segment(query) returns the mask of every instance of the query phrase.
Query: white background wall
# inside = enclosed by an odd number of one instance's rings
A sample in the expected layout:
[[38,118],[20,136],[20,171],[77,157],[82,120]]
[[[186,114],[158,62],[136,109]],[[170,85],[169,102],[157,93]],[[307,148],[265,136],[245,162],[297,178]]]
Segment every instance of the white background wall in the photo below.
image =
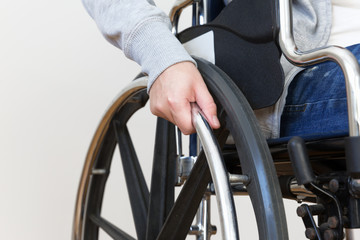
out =
[[[74,1],[66,0],[59,1],[39,0],[2,0],[0,11],[0,239],[9,240],[35,239],[40,240],[50,239],[55,240],[70,239],[75,198],[82,167],[90,140],[104,111],[114,97],[139,71],[139,66],[125,59],[122,53],[104,40],[79,0]],[[157,3],[168,12],[172,1],[162,0]],[[303,239],[301,226],[299,239]]]

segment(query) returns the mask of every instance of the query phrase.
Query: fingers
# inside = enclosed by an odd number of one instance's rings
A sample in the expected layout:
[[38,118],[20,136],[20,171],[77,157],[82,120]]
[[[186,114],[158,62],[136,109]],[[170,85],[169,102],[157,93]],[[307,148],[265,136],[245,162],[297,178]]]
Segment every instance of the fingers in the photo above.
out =
[[192,124],[191,103],[196,101],[202,110],[209,123],[212,128],[219,128],[220,124],[216,112],[216,106],[200,74],[196,68],[195,65],[190,62],[182,62],[174,65],[165,70],[154,83],[150,90],[150,108],[153,114],[163,118],[177,125],[183,134],[187,135],[195,132],[194,126]]
[[173,123],[177,126],[178,126],[182,133],[186,135],[187,135],[191,134],[195,132],[195,129],[192,124],[190,102],[185,99],[184,100],[180,100],[174,101],[170,99],[169,98],[167,107],[161,107],[160,105],[152,104],[150,102],[150,108],[152,113],[157,116],[161,117]]
[[156,93],[155,88],[150,91],[150,106],[151,112],[155,115],[163,118],[177,125],[183,134],[188,135],[194,133],[195,129],[192,124],[191,110],[190,101],[183,96],[173,95],[170,96],[166,95],[166,97]]
[[220,123],[217,116],[217,110],[216,105],[212,97],[205,86],[198,89],[196,101],[199,106],[205,115],[205,117],[210,125],[213,129],[217,129],[220,127]]
[[192,102],[185,98],[179,98],[177,99],[169,99],[169,106],[171,115],[173,119],[173,123],[178,126],[178,127],[181,131],[183,134],[188,135],[196,132],[192,122],[191,106],[190,103]]

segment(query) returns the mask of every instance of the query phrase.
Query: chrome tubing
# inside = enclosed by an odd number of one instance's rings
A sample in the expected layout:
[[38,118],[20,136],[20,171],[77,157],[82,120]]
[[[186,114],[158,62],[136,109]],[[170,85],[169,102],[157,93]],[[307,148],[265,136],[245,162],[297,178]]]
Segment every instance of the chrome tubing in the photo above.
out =
[[345,232],[346,240],[355,240],[360,239],[360,229],[357,228],[355,229],[346,228]]
[[279,0],[280,22],[279,42],[283,53],[289,61],[298,66],[306,66],[322,62],[328,60],[334,61],[339,64],[344,74],[346,85],[349,125],[349,136],[359,136],[360,134],[360,78],[360,68],[358,62],[351,52],[344,48],[336,46],[329,46],[304,52],[299,51],[296,46],[292,32],[292,25],[291,0]]
[[239,239],[236,215],[232,192],[230,186],[227,172],[215,138],[210,127],[203,116],[204,116],[196,103],[192,103],[192,118],[193,124],[201,141],[203,149],[205,153],[212,177],[214,183],[219,212],[221,226],[222,228],[222,239],[230,240]]
[[207,23],[208,23],[209,16],[208,11],[208,0],[203,0],[199,1],[194,2],[196,3],[195,8],[193,13],[195,16],[195,25],[203,25]]
[[188,6],[192,5],[195,1],[197,2],[197,0],[180,0],[176,0],[174,4],[174,5],[170,11],[169,16],[172,26],[172,32],[173,34],[177,34],[178,32],[178,24],[179,20],[182,10]]
[[216,227],[212,225],[211,224],[210,219],[211,221],[211,205],[210,207],[211,199],[211,194],[209,193],[205,193],[199,207],[199,209],[196,216],[196,221],[195,225],[191,226],[189,233],[189,235],[196,235],[196,239],[199,240],[210,240],[211,236],[215,234],[216,234]]
[[182,13],[183,9],[193,4],[196,4],[195,7],[193,14],[195,14],[195,25],[202,25],[207,23],[208,17],[208,0],[176,0],[174,4],[174,5],[170,11],[169,16],[172,26],[172,32],[175,36],[178,32],[178,25],[181,13]]

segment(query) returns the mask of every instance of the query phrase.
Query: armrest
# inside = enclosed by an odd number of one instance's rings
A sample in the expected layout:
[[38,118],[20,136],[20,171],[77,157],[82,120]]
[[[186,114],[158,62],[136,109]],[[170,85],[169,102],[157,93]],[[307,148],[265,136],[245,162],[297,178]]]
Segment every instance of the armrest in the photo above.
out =
[[349,136],[360,136],[360,68],[357,60],[351,52],[344,48],[336,46],[330,46],[314,49],[310,51],[302,52],[297,49],[292,32],[292,27],[291,0],[279,0],[280,31],[279,32],[279,43],[282,51],[286,58],[293,64],[297,66],[307,66],[330,60],[336,62],[341,68],[344,74],[347,94],[349,126]]

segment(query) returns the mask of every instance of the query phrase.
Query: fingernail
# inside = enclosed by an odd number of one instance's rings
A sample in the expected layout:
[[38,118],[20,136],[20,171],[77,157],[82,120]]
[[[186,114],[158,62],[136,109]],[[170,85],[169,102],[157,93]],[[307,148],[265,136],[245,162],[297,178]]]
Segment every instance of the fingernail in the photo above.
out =
[[220,123],[216,115],[214,115],[213,118],[213,123],[216,127],[220,127]]

